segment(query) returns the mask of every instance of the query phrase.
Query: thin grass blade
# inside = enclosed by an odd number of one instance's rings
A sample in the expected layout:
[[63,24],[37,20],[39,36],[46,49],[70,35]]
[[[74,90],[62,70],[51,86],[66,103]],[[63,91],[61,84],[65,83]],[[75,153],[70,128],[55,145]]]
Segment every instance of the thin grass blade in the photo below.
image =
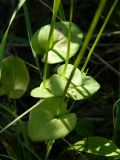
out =
[[15,10],[14,11],[12,16],[10,20],[7,28],[5,33],[4,34],[2,41],[0,45],[0,71],[2,66],[2,61],[4,53],[6,43],[9,31],[12,24],[18,12],[21,8],[23,5],[25,1],[26,0],[21,0],[18,4]]

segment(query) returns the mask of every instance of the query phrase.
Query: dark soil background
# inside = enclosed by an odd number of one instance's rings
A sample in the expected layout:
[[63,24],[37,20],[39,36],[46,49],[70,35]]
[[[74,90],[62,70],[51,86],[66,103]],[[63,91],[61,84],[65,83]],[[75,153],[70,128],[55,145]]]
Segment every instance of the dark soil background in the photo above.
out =
[[[102,36],[88,65],[88,74],[92,76],[100,83],[101,87],[99,91],[95,95],[90,98],[86,100],[81,101],[77,101],[74,106],[73,111],[78,115],[78,119],[83,118],[90,122],[90,124],[84,125],[86,133],[82,134],[78,132],[79,128],[74,130],[66,137],[67,141],[71,144],[84,137],[91,135],[96,135],[105,137],[111,140],[113,133],[113,106],[116,101],[120,95],[120,4],[119,2]],[[11,29],[9,35],[5,52],[5,56],[12,55],[17,55],[27,62],[31,64],[35,65],[34,59],[29,45],[28,40],[24,16],[22,8],[17,16]],[[73,22],[79,26],[84,34],[84,39],[90,25],[95,12],[99,1],[97,0],[89,1],[91,0],[74,0],[74,9]],[[46,6],[39,0],[31,0],[27,1],[33,33],[39,28],[51,22],[52,13],[50,9],[52,5],[53,0],[43,0],[47,4]],[[39,85],[41,80],[40,81],[39,73],[28,65],[27,64],[31,78],[30,84],[26,93],[23,97],[17,100],[17,109],[18,115],[22,113],[36,103],[38,99],[32,98],[30,94],[31,89]],[[0,0],[0,41],[4,33],[9,22],[11,16],[18,2],[14,0],[9,1],[7,0]],[[51,160],[60,159],[64,160],[73,159],[80,157],[79,153],[74,153],[67,152],[64,154],[62,153],[64,149],[69,145],[63,140],[58,140],[54,146],[50,156]],[[88,47],[92,47],[91,46],[104,20],[113,1],[109,0],[107,4],[95,31],[95,32]],[[10,139],[6,132],[1,137],[0,135],[0,140],[3,139],[16,150],[17,142],[17,138]],[[0,111],[6,116],[8,116],[6,121],[1,115],[0,119],[1,125],[4,126],[12,120],[10,116],[4,111],[0,107]],[[31,143],[36,151],[37,152],[45,153],[45,145],[31,142]],[[66,20],[69,20],[69,11],[70,5],[68,0],[62,2],[63,4]],[[5,95],[0,98],[0,103],[5,105],[9,107],[14,101],[8,99]],[[5,147],[2,140],[0,147],[0,154],[5,154],[7,155]],[[28,119],[28,115],[23,118],[23,121],[27,124]],[[40,60],[40,66],[43,71],[43,64]],[[88,159],[95,159],[90,154]],[[13,126],[12,129],[8,129],[10,132],[15,130]],[[53,70],[55,66],[51,66],[50,70]],[[84,65],[85,56],[82,62]],[[73,62],[75,57],[70,61]],[[86,54],[87,56],[88,51],[87,49]]]

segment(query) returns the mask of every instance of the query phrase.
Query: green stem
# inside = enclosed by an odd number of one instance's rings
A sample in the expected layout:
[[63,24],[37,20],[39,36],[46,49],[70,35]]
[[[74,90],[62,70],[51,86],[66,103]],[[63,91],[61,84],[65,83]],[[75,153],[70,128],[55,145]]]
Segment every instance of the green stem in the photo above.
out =
[[118,101],[114,104],[113,109],[113,120],[114,126],[113,139],[114,143],[119,147],[120,147],[120,99],[118,99]]
[[59,8],[60,2],[60,0],[54,0],[53,9],[53,14],[52,18],[50,31],[48,39],[48,43],[45,54],[45,63],[44,68],[43,79],[43,83],[44,87],[46,87],[46,83],[47,71],[48,65],[47,67],[48,56],[48,52],[51,47],[52,49],[53,43],[53,37],[55,25],[57,14]]
[[78,66],[80,63],[84,55],[87,48],[88,43],[89,43],[93,33],[96,27],[99,20],[101,14],[104,8],[107,1],[108,0],[101,0],[100,3],[100,5],[99,5],[94,17],[89,29],[84,42],[79,53],[75,62],[74,65],[75,68],[78,67]]
[[16,118],[3,128],[0,130],[0,134],[1,134],[11,126],[18,121],[32,110],[37,107],[40,102],[40,100],[38,103],[33,106],[23,113]]
[[73,100],[68,110],[68,112],[69,114],[72,110],[74,106],[75,102],[75,100]]
[[[18,121],[19,128],[20,127],[23,138],[25,143],[28,149],[30,146],[27,136],[25,127],[21,119]],[[16,104],[16,99],[14,99],[14,103],[15,113],[15,117],[17,117],[17,110],[16,107],[17,109]],[[23,156],[27,157],[28,160],[31,160],[31,158],[30,154],[26,154]],[[19,135],[18,136],[20,139]],[[19,134],[19,133],[18,132],[18,134]]]
[[45,160],[48,160],[49,155],[55,141],[56,140],[49,140],[47,143],[47,152],[45,158]]
[[[109,64],[104,60],[97,54],[93,51],[94,56],[102,62],[102,63],[106,65],[106,67],[107,67],[112,71],[119,77],[120,77],[120,72]],[[89,47],[88,48],[89,50]]]
[[75,1],[71,0],[70,12],[70,16],[69,21],[70,21],[69,24],[68,37],[68,42],[67,49],[67,53],[66,58],[65,65],[64,69],[63,74],[65,74],[67,67],[67,66],[69,62],[70,49],[71,35],[71,28],[72,24],[73,10],[74,2]]
[[38,57],[34,50],[33,50],[31,41],[32,35],[32,31],[30,21],[28,10],[26,3],[26,1],[23,6],[24,13],[26,26],[27,30],[28,37],[30,45],[33,55],[33,56],[35,60],[35,62],[39,71],[39,73],[42,80],[42,76],[40,68],[39,63]]
[[[22,6],[25,2],[25,0],[21,0],[18,4],[12,15],[12,16],[10,20],[7,28],[4,34],[2,41],[0,45],[0,71],[2,67],[2,61],[5,47],[8,35],[9,31],[14,19],[15,19],[16,16],[18,12]],[[0,72],[0,78],[1,76],[1,70]]]
[[59,11],[60,18],[62,21],[66,21],[66,20],[63,7],[62,2],[60,2]]
[[77,68],[81,61],[81,59],[82,59],[87,48],[87,46],[91,38],[97,24],[101,14],[104,8],[107,1],[108,0],[101,0],[96,12],[91,24],[85,39],[82,46],[80,51],[74,64],[74,66],[69,78],[67,83],[63,94],[61,98],[61,102],[63,102],[65,98],[67,91],[68,88],[74,73],[76,68]]
[[81,71],[84,72],[88,63],[93,52],[102,34],[110,18],[110,17],[114,10],[119,0],[115,0],[110,9],[104,22],[96,38],[96,39],[93,44],[92,47],[89,52],[85,62],[83,66]]

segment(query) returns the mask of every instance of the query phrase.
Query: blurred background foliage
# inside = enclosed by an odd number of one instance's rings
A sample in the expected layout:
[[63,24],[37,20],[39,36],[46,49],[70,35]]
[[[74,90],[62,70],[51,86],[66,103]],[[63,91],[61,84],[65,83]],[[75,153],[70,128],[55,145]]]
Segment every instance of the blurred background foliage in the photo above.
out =
[[[120,1],[118,4],[108,23],[106,28],[97,46],[88,66],[88,73],[94,77],[101,85],[101,89],[94,96],[87,100],[83,101],[75,102],[73,112],[76,112],[78,116],[78,124],[75,130],[67,136],[67,141],[71,143],[75,142],[81,138],[91,135],[97,135],[106,137],[111,139],[113,132],[113,106],[116,101],[120,95]],[[25,60],[29,70],[31,77],[30,84],[27,91],[23,97],[17,100],[17,113],[18,115],[22,113],[35,103],[39,99],[31,98],[30,93],[31,89],[39,85],[40,83],[39,73],[33,68],[28,64],[35,65],[31,50],[29,45],[27,35],[23,10],[21,9],[19,13],[18,13],[10,31],[5,52],[5,56],[10,55],[17,55]],[[27,3],[29,11],[32,29],[33,33],[39,28],[51,22],[52,11],[52,6],[53,0],[28,0]],[[86,0],[74,0],[74,9],[73,22],[79,26],[83,32],[85,37],[99,2],[98,0],[92,0],[94,1]],[[9,22],[9,20],[18,2],[17,0],[0,0],[0,40],[1,40]],[[10,151],[18,152],[18,146],[15,134],[16,127],[12,126],[4,135],[0,136],[0,140],[2,145],[0,145],[0,153],[6,154]],[[1,126],[5,126],[7,124],[14,118],[7,112],[1,106],[12,107],[14,101],[9,99],[5,96],[1,96],[0,99],[0,117]],[[51,154],[51,158],[52,160],[56,158],[57,155],[58,159],[64,159],[66,160],[72,157],[76,157],[80,158],[79,154],[67,152],[64,157],[61,151],[67,147],[67,143],[63,145],[64,141],[58,140]],[[113,0],[109,0],[98,24],[94,34],[88,47],[90,48],[108,12]],[[62,1],[66,19],[67,21],[69,18],[69,12],[70,6],[69,1]],[[39,150],[44,151],[44,146],[42,143],[41,147],[37,144],[32,143],[35,149],[39,154]],[[48,68],[51,73],[55,71],[54,67],[56,66],[52,65]],[[24,123],[27,125],[28,115],[23,118]],[[40,66],[43,71],[43,64],[40,60]],[[75,57],[69,61],[74,62]],[[80,126],[82,126],[83,130],[80,132]],[[85,56],[81,64],[84,64]],[[89,155],[89,159],[92,159],[93,157]],[[19,128],[17,130],[19,133]]]

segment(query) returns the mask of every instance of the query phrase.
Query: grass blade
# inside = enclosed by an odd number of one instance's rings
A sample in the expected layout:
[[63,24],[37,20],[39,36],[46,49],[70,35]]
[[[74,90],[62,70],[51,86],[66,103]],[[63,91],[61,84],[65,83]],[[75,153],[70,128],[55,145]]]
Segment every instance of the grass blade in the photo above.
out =
[[65,15],[62,3],[62,0],[60,3],[59,10],[59,14],[62,21],[66,21]]
[[104,8],[107,1],[108,0],[101,0],[99,5],[96,11],[95,16],[94,16],[90,26],[88,32],[81,48],[80,52],[79,52],[76,60],[74,64],[74,67],[71,73],[67,83],[63,94],[61,100],[62,103],[64,99],[68,88],[74,73],[76,68],[77,68],[81,61],[87,48],[87,46],[89,42],[96,27],[99,20],[101,14]]
[[70,2],[70,12],[69,23],[68,34],[68,38],[67,51],[66,59],[65,64],[64,70],[63,74],[65,74],[67,67],[67,66],[69,62],[70,48],[71,37],[71,33],[72,19],[73,15],[74,1],[72,0]]
[[33,106],[26,111],[16,118],[3,128],[0,130],[0,134],[1,134],[7,129],[18,121],[32,110],[37,106],[39,105],[37,104],[41,102],[39,102]]
[[44,67],[43,80],[44,88],[46,86],[46,82],[47,72],[48,65],[47,67],[48,56],[48,52],[51,47],[52,47],[53,43],[53,36],[55,25],[57,14],[59,8],[60,2],[60,0],[54,0],[53,9],[53,13],[51,25],[50,31],[48,39],[48,45],[47,46],[45,56],[46,54],[45,59],[45,63]]
[[40,69],[38,57],[34,50],[33,51],[32,43],[31,45],[32,32],[30,20],[28,9],[26,3],[26,1],[23,6],[24,13],[26,26],[27,30],[28,37],[30,46],[33,54],[33,56],[35,60],[35,62],[39,71],[39,73],[42,80],[42,74]]
[[14,19],[15,19],[16,15],[22,6],[24,4],[25,0],[21,0],[18,4],[15,10],[14,11],[9,23],[5,33],[4,34],[2,41],[0,45],[0,71],[2,66],[2,61],[4,53],[6,43],[9,31]]
[[81,71],[84,72],[84,70],[85,70],[87,65],[94,50],[103,32],[110,18],[110,17],[112,14],[119,0],[115,0],[110,9],[104,22],[95,40],[92,46],[92,47],[89,52],[85,62],[83,66]]

